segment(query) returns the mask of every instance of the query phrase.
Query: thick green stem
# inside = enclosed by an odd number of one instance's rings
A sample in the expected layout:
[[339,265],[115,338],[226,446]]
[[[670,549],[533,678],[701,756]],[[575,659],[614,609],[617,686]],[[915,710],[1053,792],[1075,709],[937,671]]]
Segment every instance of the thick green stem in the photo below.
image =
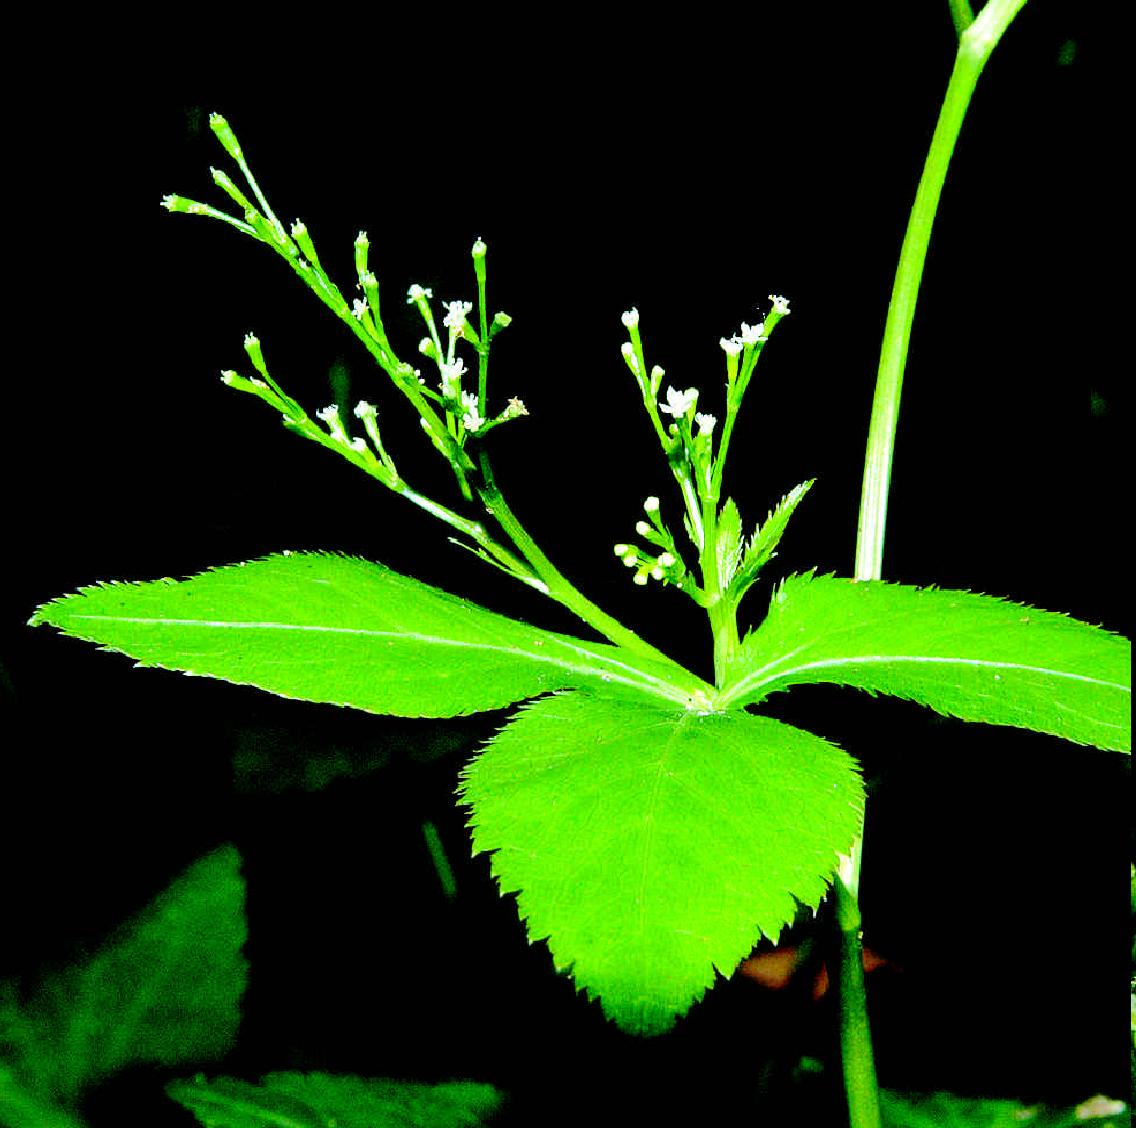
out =
[[[876,580],[881,577],[890,479],[904,372],[919,288],[938,204],[955,144],[980,75],[995,46],[1026,0],[989,0],[976,19],[969,20],[969,5],[961,0],[950,5],[959,39],[955,62],[913,204],[897,268],[882,343],[866,452],[856,550],[855,579]],[[848,855],[842,858],[834,886],[841,941],[840,976],[841,1050],[850,1128],[879,1128],[879,1103],[864,989],[858,897],[862,840],[857,839]]]

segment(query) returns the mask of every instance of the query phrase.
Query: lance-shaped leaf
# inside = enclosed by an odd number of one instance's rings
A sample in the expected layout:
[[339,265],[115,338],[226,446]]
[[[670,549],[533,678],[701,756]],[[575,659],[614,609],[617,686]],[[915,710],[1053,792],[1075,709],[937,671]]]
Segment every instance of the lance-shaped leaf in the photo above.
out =
[[30,622],[52,624],[66,633],[130,655],[144,664],[253,685],[283,696],[399,715],[445,717],[496,708],[560,687],[610,684],[631,687],[650,698],[684,702],[710,688],[677,664],[645,658],[618,647],[551,633],[494,613],[376,564],[335,554],[281,554],[211,570],[184,581],[120,582],[91,586],[41,606]]
[[800,904],[818,905],[837,859],[861,828],[862,784],[850,757],[819,737],[765,717],[658,707],[625,697],[575,692],[550,696],[524,707],[462,775],[461,800],[470,807],[475,851],[495,851],[491,865],[504,893],[515,893],[531,939],[547,938],[556,966],[572,976],[622,1029],[637,1034],[663,1033],[712,985],[716,972],[729,975],[763,935],[775,938]]
[[969,720],[1023,727],[1106,749],[1128,751],[1131,747],[1131,648],[1123,637],[1054,612],[1042,611],[995,597],[964,592],[807,575],[791,577],[775,592],[767,619],[746,640],[716,703],[720,706],[752,705],[774,692],[801,683],[835,683],[917,701],[947,715]]
[[811,479],[796,485],[767,516],[766,520],[755,532],[746,546],[740,566],[730,573],[730,596],[738,601],[757,578],[760,571],[776,553],[776,549],[797,506],[815,483]]

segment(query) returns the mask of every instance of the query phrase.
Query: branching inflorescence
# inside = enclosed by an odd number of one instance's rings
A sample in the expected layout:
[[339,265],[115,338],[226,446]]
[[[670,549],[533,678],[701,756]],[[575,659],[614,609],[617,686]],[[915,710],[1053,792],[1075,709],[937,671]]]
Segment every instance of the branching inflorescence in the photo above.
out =
[[[423,433],[450,466],[465,503],[477,498],[500,532],[413,488],[401,475],[380,431],[378,409],[361,399],[353,411],[362,435],[334,404],[309,415],[271,376],[258,338],[250,333],[243,344],[256,375],[223,372],[225,384],[258,397],[280,412],[286,428],[334,451],[387,487],[447,523],[466,539],[452,540],[516,578],[566,605],[612,641],[646,652],[652,649],[603,613],[560,575],[503,502],[483,441],[493,428],[528,414],[522,399],[513,396],[495,409],[488,395],[489,346],[512,319],[505,312],[487,312],[486,243],[478,237],[470,250],[477,287],[476,326],[471,321],[473,301],[445,300],[439,325],[432,289],[416,283],[408,288],[406,302],[416,308],[426,329],[417,351],[437,369],[433,382],[397,354],[384,325],[379,281],[369,262],[370,240],[362,230],[353,244],[357,295],[350,303],[324,270],[306,225],[298,220],[285,230],[254,178],[235,135],[223,116],[212,114],[211,128],[246,180],[248,194],[221,170],[212,169],[213,180],[242,210],[243,219],[179,195],[166,195],[162,204],[171,211],[218,218],[275,250],[353,333],[417,412]],[[696,557],[690,565],[662,518],[659,498],[647,497],[636,532],[643,545],[617,544],[614,550],[640,586],[652,578],[682,590],[710,614],[718,672],[737,648],[736,607],[772,554],[791,513],[812,483],[803,483],[786,496],[764,524],[745,540],[738,508],[730,498],[720,503],[724,470],[737,415],[763,349],[777,323],[790,312],[787,299],[770,294],[771,307],[761,320],[720,341],[726,360],[725,416],[719,432],[717,416],[699,410],[699,390],[668,387],[660,399],[665,373],[658,365],[647,367],[636,308],[621,315],[629,336],[621,350],[683,499],[682,524]],[[459,348],[463,343],[476,357],[476,383]]]

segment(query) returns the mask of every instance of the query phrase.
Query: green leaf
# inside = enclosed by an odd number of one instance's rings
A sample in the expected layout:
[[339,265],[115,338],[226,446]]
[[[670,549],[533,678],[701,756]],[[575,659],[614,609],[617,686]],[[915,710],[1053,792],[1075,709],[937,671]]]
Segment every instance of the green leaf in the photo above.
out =
[[760,571],[773,556],[778,545],[797,506],[811,488],[815,480],[809,480],[799,484],[780,500],[775,508],[767,516],[766,520],[755,532],[746,546],[741,566],[731,584],[730,595],[737,602],[757,578]]
[[285,554],[207,571],[184,581],[97,584],[41,606],[31,624],[48,623],[72,635],[130,655],[144,664],[258,686],[278,695],[406,716],[451,716],[506,706],[522,699],[565,686],[626,685],[645,695],[683,703],[709,687],[677,664],[646,659],[620,648],[544,631],[489,611],[376,564],[331,554]]
[[721,585],[727,587],[736,573],[742,556],[742,524],[739,511],[732,498],[728,498],[722,507],[717,519],[717,535],[716,550],[718,573]]
[[503,893],[515,892],[532,940],[547,938],[554,958],[623,1030],[638,1034],[664,1033],[712,985],[716,971],[728,976],[763,935],[775,937],[801,904],[818,905],[839,853],[847,850],[861,826],[863,791],[853,763],[844,752],[810,733],[746,712],[696,712],[662,707],[624,697],[568,692],[526,705],[464,772],[460,792],[471,813],[475,852],[494,851],[492,866]]
[[1095,1125],[1099,1128],[1119,1128],[1120,1124],[1130,1125],[1130,1111],[1123,1101],[1097,1096],[1076,1106],[1056,1107],[1023,1104],[1015,1100],[964,1097],[949,1092],[905,1093],[885,1089],[880,1091],[881,1112],[884,1128],[1020,1128],[1024,1123],[1033,1128],[1078,1128]]
[[247,967],[240,953],[246,934],[243,910],[244,891],[237,852],[228,845],[199,860],[85,964],[48,979],[24,1007],[0,1015],[0,1041],[6,1043],[15,1074],[29,1092],[72,1104],[88,1084],[131,1065],[146,1063],[170,1065],[214,1059],[228,1051],[235,1036]]
[[339,1128],[472,1128],[483,1123],[502,1106],[502,1094],[491,1085],[465,1081],[431,1084],[313,1073],[274,1073],[263,1078],[259,1086],[224,1077],[209,1081],[202,1077],[189,1081],[176,1081],[167,1086],[168,1095],[192,1111],[206,1128],[325,1128],[332,1123]]
[[941,713],[967,720],[1029,728],[1105,749],[1131,750],[1131,658],[1129,642],[1120,636],[1067,617],[993,597],[964,592],[806,575],[791,577],[775,592],[766,621],[747,637],[716,703],[720,707],[752,704],[797,683],[834,683],[917,701]]
[[58,1107],[30,1092],[19,1082],[11,1072],[0,1065],[0,1124],[5,1128],[83,1128],[83,1122],[76,1114]]

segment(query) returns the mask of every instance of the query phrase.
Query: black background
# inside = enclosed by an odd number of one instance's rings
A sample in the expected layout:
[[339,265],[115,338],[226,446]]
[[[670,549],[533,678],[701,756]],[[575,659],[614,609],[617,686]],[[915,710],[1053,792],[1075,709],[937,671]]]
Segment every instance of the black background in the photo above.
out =
[[[353,394],[378,402],[399,468],[423,491],[455,502],[446,474],[361,349],[270,252],[226,227],[158,208],[166,191],[226,205],[207,168],[230,164],[206,126],[210,109],[225,112],[279,215],[306,221],[326,266],[347,290],[355,231],[368,229],[393,337],[409,357],[421,331],[399,296],[415,280],[445,299],[474,296],[467,249],[478,235],[488,241],[490,302],[515,318],[495,347],[495,394],[523,396],[532,416],[494,434],[498,480],[540,543],[600,604],[707,674],[706,628],[675,593],[632,587],[610,548],[628,537],[647,493],[669,497],[667,475],[619,355],[621,310],[637,305],[648,356],[678,386],[699,385],[708,411],[723,370],[718,340],[783,292],[794,309],[767,350],[742,418],[728,483],[750,525],[802,478],[817,478],[770,571],[852,570],[860,474],[878,347],[896,255],[954,51],[946,6],[890,3],[865,11],[751,13],[743,24],[552,18],[451,23],[446,14],[339,30],[334,68],[300,28],[287,46],[241,51],[155,31],[137,56],[101,40],[88,54],[77,31],[21,93],[9,130],[8,533],[2,631],[6,708],[2,805],[6,923],[0,931],[0,975],[32,976],[77,956],[213,844],[236,841],[249,879],[251,983],[234,1073],[301,1068],[492,1080],[514,1093],[517,1123],[549,1123],[593,1112],[726,1123],[747,1106],[768,1062],[828,1053],[829,1004],[766,996],[746,981],[722,985],[668,1038],[638,1045],[615,1033],[532,946],[469,848],[451,793],[460,763],[505,717],[396,723],[149,670],[23,625],[36,603],[94,580],[177,575],[286,548],[353,551],[551,628],[575,629],[570,619],[448,544],[443,529],[329,455],[284,433],[267,408],[220,385],[220,368],[247,368],[241,337],[254,329],[277,378],[311,409],[329,401],[328,370],[346,364]],[[993,592],[1128,631],[1121,458],[1131,409],[1115,268],[1122,247],[1112,77],[1092,5],[1035,0],[1015,23],[981,80],[943,198],[910,352],[889,519],[886,578]],[[898,965],[875,978],[872,999],[882,1082],[1060,1101],[1127,1084],[1127,770],[1122,758],[1035,736],[934,720],[916,709],[815,688],[772,703],[776,714],[816,729],[861,757],[872,785],[862,890],[868,943]],[[232,784],[232,756],[249,745],[387,756],[383,771],[314,793],[251,794]],[[436,821],[458,876],[458,899],[443,899],[421,841],[422,820]],[[91,1114],[122,1122],[136,1087],[129,1078],[97,1099]]]

